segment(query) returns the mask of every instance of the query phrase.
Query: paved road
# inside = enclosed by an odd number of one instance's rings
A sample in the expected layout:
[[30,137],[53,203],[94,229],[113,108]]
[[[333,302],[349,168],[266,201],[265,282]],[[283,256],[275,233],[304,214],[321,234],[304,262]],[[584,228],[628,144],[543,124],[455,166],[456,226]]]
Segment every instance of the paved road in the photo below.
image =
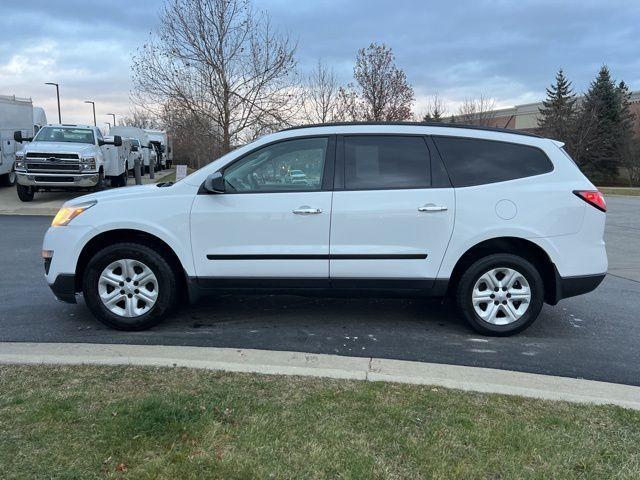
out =
[[0,341],[77,342],[189,345],[287,350],[413,360],[497,368],[640,385],[640,198],[610,197],[607,237],[612,273],[594,293],[566,300],[554,307],[545,306],[537,323],[523,334],[508,338],[483,338],[476,335],[453,315],[451,308],[432,301],[415,300],[359,299],[351,300],[269,296],[251,297],[229,296],[207,299],[197,305],[181,311],[172,319],[151,331],[135,333],[116,332],[103,327],[93,319],[83,304],[69,305],[55,301],[44,281],[39,256],[42,236],[50,220],[45,217],[0,216]]

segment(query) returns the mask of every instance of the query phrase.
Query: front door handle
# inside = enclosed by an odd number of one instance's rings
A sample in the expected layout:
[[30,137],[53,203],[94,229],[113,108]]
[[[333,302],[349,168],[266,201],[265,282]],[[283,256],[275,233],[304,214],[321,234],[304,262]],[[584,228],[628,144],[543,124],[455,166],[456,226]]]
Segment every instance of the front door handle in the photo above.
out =
[[319,208],[313,208],[305,205],[293,210],[293,213],[299,215],[308,215],[319,214],[323,211]]
[[418,211],[423,212],[435,212],[446,211],[447,207],[445,206],[437,205],[430,203],[425,205],[418,208]]

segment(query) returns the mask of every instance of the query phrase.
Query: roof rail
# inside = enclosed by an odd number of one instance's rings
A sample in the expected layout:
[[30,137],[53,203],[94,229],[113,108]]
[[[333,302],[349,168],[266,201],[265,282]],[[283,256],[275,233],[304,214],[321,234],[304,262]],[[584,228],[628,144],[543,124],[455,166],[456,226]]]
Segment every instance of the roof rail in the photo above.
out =
[[357,121],[355,122],[339,122],[312,124],[296,126],[283,129],[279,131],[287,131],[307,128],[322,127],[347,126],[365,126],[369,125],[378,126],[387,126],[391,125],[404,126],[417,126],[440,127],[466,129],[507,133],[538,138],[542,138],[541,136],[533,133],[517,130],[495,127],[471,125],[465,124],[438,122],[411,122],[407,121],[403,122],[399,121],[381,122],[363,122]]

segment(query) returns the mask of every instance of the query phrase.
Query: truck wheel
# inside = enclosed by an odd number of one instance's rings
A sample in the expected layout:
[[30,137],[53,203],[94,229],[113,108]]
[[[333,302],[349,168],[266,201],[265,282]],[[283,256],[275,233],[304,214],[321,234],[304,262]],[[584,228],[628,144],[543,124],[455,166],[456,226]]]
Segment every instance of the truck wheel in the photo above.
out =
[[121,243],[109,246],[95,254],[88,263],[82,281],[83,296],[90,311],[104,324],[117,330],[136,331],[147,329],[160,323],[176,302],[177,288],[175,274],[165,258],[149,247],[135,243]]
[[0,183],[1,185],[10,187],[15,185],[16,183],[16,179],[17,177],[14,169],[12,167],[12,170],[8,173],[1,176],[0,177]]
[[34,196],[34,191],[32,187],[26,186],[19,184],[17,184],[17,193],[20,200],[24,202],[29,202],[33,200]]
[[104,189],[105,187],[105,179],[103,170],[100,170],[98,180],[96,184],[93,188],[93,191],[100,191]]
[[527,259],[511,254],[493,254],[480,259],[473,263],[461,277],[456,290],[456,303],[460,316],[467,320],[472,327],[480,333],[495,336],[506,336],[515,334],[529,327],[537,318],[542,308],[544,296],[544,283],[538,271]]

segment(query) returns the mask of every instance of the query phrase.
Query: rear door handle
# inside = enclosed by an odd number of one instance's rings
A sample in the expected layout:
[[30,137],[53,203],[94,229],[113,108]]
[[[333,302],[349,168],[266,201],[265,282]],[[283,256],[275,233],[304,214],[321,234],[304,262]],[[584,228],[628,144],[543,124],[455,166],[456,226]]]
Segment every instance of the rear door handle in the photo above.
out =
[[305,205],[293,210],[293,213],[299,215],[308,215],[319,214],[323,211],[319,208],[313,208]]
[[431,203],[422,206],[418,208],[418,211],[423,212],[435,212],[446,211],[447,207],[446,206],[436,205]]

